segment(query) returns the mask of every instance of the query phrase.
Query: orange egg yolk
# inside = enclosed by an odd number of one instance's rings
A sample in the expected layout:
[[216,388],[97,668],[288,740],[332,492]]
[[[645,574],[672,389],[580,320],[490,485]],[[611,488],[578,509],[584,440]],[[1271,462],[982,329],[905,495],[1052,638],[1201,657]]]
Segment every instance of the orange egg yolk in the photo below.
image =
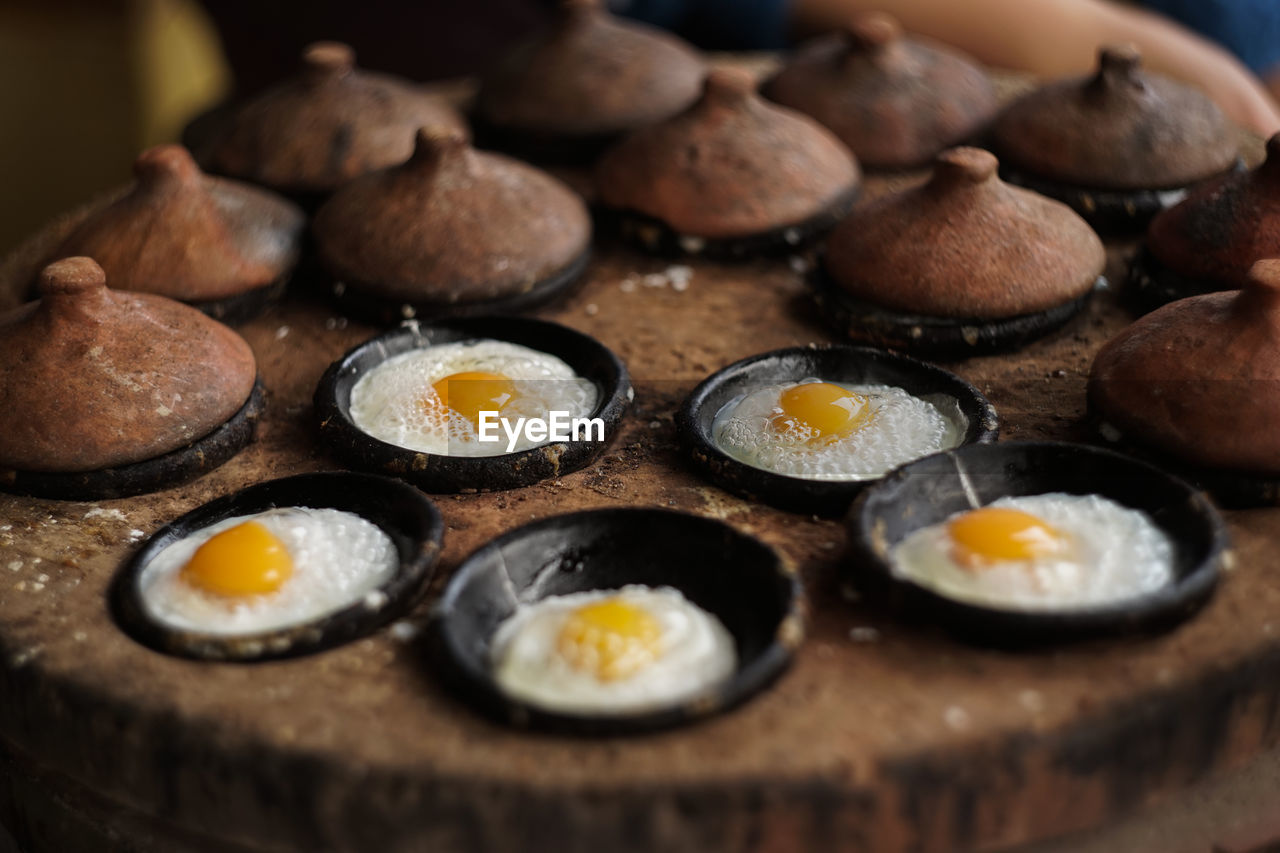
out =
[[964,513],[947,523],[947,530],[954,546],[953,555],[958,562],[970,568],[982,568],[999,562],[1026,561],[1061,552],[1067,547],[1067,539],[1060,531],[1035,516],[1020,510],[1001,507],[985,507]]
[[285,545],[263,525],[249,521],[216,534],[198,548],[181,570],[181,577],[188,583],[205,591],[223,596],[238,597],[275,592],[293,574],[293,562]]
[[441,405],[469,420],[474,426],[478,426],[481,411],[500,411],[515,398],[515,388],[510,378],[501,374],[477,371],[453,373],[434,383],[433,388]]
[[581,606],[572,612],[558,635],[557,648],[562,657],[575,668],[592,674],[600,681],[614,681],[630,677],[657,659],[661,653],[661,631],[658,621],[647,611],[616,598],[608,598]]
[[813,437],[825,438],[846,436],[863,427],[870,421],[873,412],[867,396],[855,393],[832,383],[816,382],[792,386],[781,393],[779,403],[783,413],[774,422],[776,428],[782,429],[807,428]]

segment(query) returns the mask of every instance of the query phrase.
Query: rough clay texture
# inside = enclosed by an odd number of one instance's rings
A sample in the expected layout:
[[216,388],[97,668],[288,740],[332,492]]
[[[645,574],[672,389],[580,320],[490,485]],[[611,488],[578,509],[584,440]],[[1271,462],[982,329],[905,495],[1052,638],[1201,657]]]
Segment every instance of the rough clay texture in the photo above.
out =
[[205,176],[181,145],[161,145],[144,152],[135,163],[136,182],[84,221],[44,260],[48,262],[72,256],[92,257],[101,265],[114,289],[153,293],[184,301],[206,301],[226,298],[269,285],[289,274],[297,260],[305,219],[299,207],[270,192],[241,182]]
[[256,375],[254,355],[246,342],[233,331],[189,307],[162,297],[109,290],[101,268],[88,258],[69,258],[49,266],[41,278],[41,300],[0,315],[0,467],[37,471],[86,471],[149,459],[185,445],[205,435],[237,413],[250,395]]
[[[593,335],[625,359],[637,381],[637,398],[616,442],[589,469],[513,492],[441,497],[447,528],[440,572],[424,603],[401,625],[321,655],[253,666],[196,663],[158,655],[130,641],[112,622],[104,600],[110,576],[148,534],[197,505],[263,479],[336,466],[315,440],[309,399],[327,364],[376,332],[305,299],[274,305],[242,328],[258,359],[271,400],[256,443],[201,480],[153,495],[89,504],[0,497],[0,767],[0,787],[36,801],[41,790],[59,792],[38,809],[44,832],[84,833],[52,849],[100,849],[104,831],[123,832],[136,850],[540,850],[912,851],[993,850],[1113,820],[1212,774],[1235,767],[1280,739],[1280,577],[1272,569],[1280,522],[1275,509],[1228,513],[1236,560],[1212,602],[1179,630],[1158,636],[1014,654],[961,645],[932,626],[893,620],[843,586],[842,527],[736,499],[692,475],[677,450],[671,416],[699,380],[727,363],[767,349],[835,340],[813,309],[801,274],[782,261],[731,266],[694,260],[690,277],[668,275],[667,263],[603,246],[582,288],[542,315]],[[784,551],[802,570],[812,618],[793,670],[748,705],[702,724],[656,736],[599,740],[528,735],[479,719],[435,678],[416,639],[443,584],[469,551],[520,523],[573,509],[621,505],[665,506],[720,518]],[[1102,293],[1064,330],[1013,355],[975,359],[951,366],[985,393],[1000,411],[1003,438],[1085,439],[1085,379],[1096,349],[1129,322],[1113,293]],[[1112,253],[1108,273],[1118,281],[1127,247]],[[0,305],[16,305],[21,295],[4,290]]]
[[746,237],[807,221],[848,196],[857,186],[860,171],[846,148],[830,132],[802,114],[764,102],[754,91],[754,78],[743,70],[716,70],[708,76],[703,97],[695,106],[669,121],[637,131],[608,151],[597,164],[596,185],[600,203],[615,209],[642,213],[659,219],[680,234],[709,238]]
[[436,95],[392,76],[355,69],[353,52],[344,44],[322,42],[311,45],[304,53],[300,73],[240,107],[200,160],[212,171],[260,183],[284,192],[329,192],[358,175],[406,161],[413,149],[415,134],[422,128],[465,130],[465,124],[456,109]]
[[355,284],[378,295],[405,300],[467,303],[519,294],[570,265],[590,248],[591,220],[582,199],[554,177],[526,164],[504,156],[473,150],[462,135],[422,133],[414,157],[405,164],[360,178],[336,193],[316,215],[313,227],[319,257],[336,280]]
[[1171,302],[1140,319],[1103,347],[1093,365],[1089,385],[1090,401],[1107,420],[1137,442],[1148,443],[1195,464],[1280,475],[1280,391],[1280,260],[1258,261],[1241,290],[1208,294]]
[[1041,177],[1085,187],[1120,190],[1178,188],[1227,170],[1238,157],[1238,135],[1213,102],[1197,90],[1139,68],[1139,56],[1131,49],[1103,48],[1099,68],[1093,75],[1051,83],[1011,104],[997,120],[992,131],[994,149],[1006,167],[1022,169]]
[[833,131],[855,154],[862,165],[875,168],[902,168],[925,164],[941,150],[974,137],[994,116],[998,107],[994,88],[983,70],[966,57],[941,46],[903,36],[896,20],[880,14],[867,14],[852,21],[846,33],[818,38],[801,48],[763,88],[764,96],[811,116]]
[[837,286],[854,298],[903,313],[945,317],[995,319],[1042,311],[1078,298],[1091,288],[1106,263],[1103,244],[1089,226],[1065,205],[1001,181],[996,173],[997,163],[991,153],[971,148],[957,148],[940,154],[929,182],[856,208],[831,234],[826,245],[826,269]]
[[706,68],[694,49],[666,32],[640,24],[620,21],[593,3],[566,3],[553,27],[515,49],[482,82],[476,105],[477,114],[495,127],[572,137],[616,134],[642,127],[677,114],[696,100]]
[[1153,218],[1146,237],[1147,246],[1158,261],[1175,273],[1216,284],[1222,289],[1239,288],[1255,261],[1280,256],[1280,134],[1268,140],[1266,161],[1253,170],[1230,175],[1192,191],[1184,201]]

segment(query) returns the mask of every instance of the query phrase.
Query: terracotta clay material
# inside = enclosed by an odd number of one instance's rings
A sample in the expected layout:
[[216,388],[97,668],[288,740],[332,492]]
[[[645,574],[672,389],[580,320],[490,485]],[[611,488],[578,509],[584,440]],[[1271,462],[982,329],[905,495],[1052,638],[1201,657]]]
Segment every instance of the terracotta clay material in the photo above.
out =
[[224,425],[245,406],[255,386],[255,359],[249,347],[235,332],[188,307],[162,297],[108,290],[103,269],[90,259],[76,257],[53,263],[41,274],[41,300],[0,316],[0,468],[28,472],[84,472],[141,462],[187,446]]
[[301,72],[236,109],[199,154],[202,163],[211,171],[260,183],[280,191],[312,200],[316,194],[327,194],[354,177],[405,161],[413,151],[415,134],[422,127],[465,130],[463,119],[446,101],[399,78],[357,69],[352,49],[336,42],[317,42],[303,52]]
[[[940,154],[929,182],[873,201],[848,215],[828,238],[823,266],[817,277],[819,297],[831,318],[855,339],[907,348],[996,347],[1061,324],[1090,293],[1106,265],[1104,246],[1091,229],[1064,205],[1001,181],[997,174],[998,163],[990,153],[975,148],[956,148]],[[1013,318],[1037,318],[1009,329],[998,324]]]
[[1237,173],[1195,189],[1184,201],[1153,218],[1147,233],[1145,251],[1132,270],[1131,283],[1144,307],[1152,308],[1169,301],[1195,294],[1240,288],[1254,262],[1280,255],[1280,133],[1267,141],[1265,161],[1251,171]]
[[803,115],[767,103],[756,94],[752,74],[738,69],[718,69],[707,76],[703,97],[693,107],[673,119],[633,133],[603,156],[595,172],[600,204],[620,220],[623,236],[649,249],[732,254],[743,245],[759,250],[792,248],[817,231],[826,229],[849,208],[859,186],[859,168],[850,153],[830,132]]
[[1280,422],[1280,275],[1280,259],[1256,262],[1242,290],[1195,296],[1161,307],[1122,331],[1100,350],[1093,363],[1088,386],[1089,409],[1104,422],[1103,431],[1171,456],[1188,466],[1250,474],[1274,481],[1280,478],[1280,436],[1274,425]]
[[388,320],[416,314],[437,315],[525,308],[556,295],[582,272],[589,252],[592,222],[584,203],[568,187],[540,170],[503,156],[474,150],[460,133],[422,131],[413,157],[407,163],[360,178],[336,193],[315,216],[313,230],[319,258],[335,281],[335,292],[359,312]]
[[966,57],[936,45],[904,37],[897,20],[880,12],[855,16],[844,33],[817,39],[806,45],[761,89],[766,97],[811,116],[833,131],[855,154],[862,165],[874,168],[906,168],[925,164],[942,150],[973,138],[997,113],[995,90],[984,72]]
[[77,255],[92,257],[102,267],[114,289],[158,294],[189,303],[215,317],[248,316],[271,297],[280,295],[297,261],[305,220],[297,206],[265,190],[236,181],[205,176],[181,145],[161,145],[143,152],[134,164],[136,182],[108,204],[95,210],[70,233],[48,257],[49,261]]
[[992,133],[993,150],[999,155],[1010,179],[1070,203],[1085,217],[1109,226],[1145,224],[1155,213],[1180,199],[1177,191],[1231,169],[1238,161],[1238,136],[1216,105],[1196,89],[1140,69],[1140,56],[1132,47],[1108,47],[1101,50],[1098,70],[1090,76],[1051,83],[1011,104],[996,121]]
[[579,162],[590,159],[622,133],[662,121],[686,109],[698,96],[705,67],[693,49],[672,35],[641,24],[619,21],[593,0],[567,0],[553,26],[518,47],[483,79],[473,115],[480,141],[536,159]]

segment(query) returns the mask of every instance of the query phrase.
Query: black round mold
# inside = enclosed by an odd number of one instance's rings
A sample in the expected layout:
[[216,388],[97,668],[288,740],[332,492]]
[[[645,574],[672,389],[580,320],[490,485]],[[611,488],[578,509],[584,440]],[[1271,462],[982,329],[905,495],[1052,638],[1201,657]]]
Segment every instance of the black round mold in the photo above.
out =
[[125,465],[80,472],[58,472],[0,469],[0,491],[40,498],[81,501],[121,498],[162,490],[190,481],[224,464],[252,441],[264,406],[262,385],[260,378],[255,384],[248,399],[234,415],[209,433],[186,446],[152,458]]
[[237,324],[250,320],[262,311],[267,305],[280,299],[284,295],[293,270],[267,285],[220,299],[199,301],[189,301],[188,304],[210,317],[225,323]]
[[[322,377],[314,395],[314,408],[322,440],[341,458],[356,467],[402,478],[431,493],[460,493],[494,491],[517,488],[579,470],[598,456],[611,439],[634,395],[626,367],[612,352],[590,336],[551,322],[513,317],[480,317],[428,325],[412,322],[360,344],[331,365]],[[358,428],[349,415],[351,391],[362,374],[392,356],[434,345],[487,338],[514,343],[556,356],[571,366],[577,375],[594,381],[599,393],[598,403],[588,417],[603,419],[606,440],[557,442],[514,453],[482,457],[447,456],[415,451],[381,441]]]
[[1106,445],[1168,471],[1213,495],[1220,505],[1228,508],[1239,509],[1273,506],[1280,506],[1280,474],[1199,465],[1167,452],[1146,445],[1135,436],[1127,435],[1104,419],[1091,407],[1087,418],[1099,440]]
[[827,321],[840,332],[858,343],[910,352],[915,355],[949,361],[1016,350],[1063,327],[1084,308],[1093,293],[1108,286],[1107,278],[1099,276],[1090,290],[1078,297],[1044,311],[1003,318],[954,318],[899,312],[851,297],[836,284],[820,259],[808,277],[814,299]]
[[832,229],[851,209],[860,192],[860,185],[842,195],[822,211],[803,221],[750,235],[730,238],[708,238],[680,233],[658,218],[632,210],[623,210],[597,205],[594,215],[602,230],[616,235],[625,242],[651,254],[665,256],[704,257],[716,260],[742,260],[760,256],[786,254],[798,252]]
[[1059,181],[1030,173],[1013,167],[1002,166],[1000,172],[1002,179],[1067,204],[1101,235],[1108,236],[1120,236],[1142,232],[1155,215],[1181,201],[1191,188],[1226,174],[1242,171],[1247,167],[1242,158],[1238,158],[1226,172],[1183,186],[1159,189],[1117,190],[1083,186]]
[[[1009,442],[966,447],[927,458],[898,469],[859,497],[846,520],[851,546],[846,568],[856,586],[911,620],[943,625],[968,640],[1009,648],[1165,629],[1190,616],[1209,599],[1217,582],[1218,566],[1231,560],[1225,524],[1206,497],[1186,482],[1145,462],[1099,447],[1058,442]],[[951,598],[893,574],[888,556],[894,546],[915,530],[944,521],[954,513],[990,503],[1001,497],[1049,493],[1099,494],[1125,506],[1146,512],[1175,545],[1175,581],[1157,591],[1114,603],[1083,608],[1031,611],[977,604]]]
[[622,131],[585,134],[570,134],[528,129],[496,124],[488,120],[477,110],[472,110],[467,117],[477,148],[499,151],[526,161],[547,165],[566,166],[583,166],[591,163],[610,146],[626,134]]
[[[444,525],[437,509],[423,494],[405,483],[389,478],[346,472],[330,472],[299,475],[260,483],[208,503],[176,519],[154,534],[117,572],[110,589],[111,610],[116,621],[133,639],[161,653],[209,661],[251,662],[294,657],[324,650],[363,637],[407,612],[423,593],[439,556]],[[291,506],[319,509],[329,508],[350,512],[376,524],[392,539],[399,557],[399,567],[393,576],[375,590],[376,596],[365,596],[340,610],[307,623],[268,631],[232,636],[175,628],[154,620],[146,611],[139,584],[144,567],[166,547],[200,530],[231,517]]]
[[435,320],[522,312],[545,305],[568,294],[584,274],[590,262],[591,252],[589,247],[564,267],[520,292],[500,298],[469,302],[457,302],[397,299],[378,294],[377,288],[351,278],[337,279],[326,272],[330,292],[336,306],[342,313],[379,325],[393,325],[409,319]]
[[[541,520],[506,533],[470,555],[456,571],[435,610],[431,635],[432,654],[449,682],[478,709],[511,726],[590,735],[631,734],[676,726],[731,709],[767,686],[785,669],[803,637],[802,587],[793,567],[770,547],[720,521],[662,509],[618,508],[571,513]],[[616,589],[629,584],[675,587],[695,604],[719,618],[735,640],[739,664],[732,678],[676,705],[641,712],[603,716],[547,709],[507,695],[492,677],[490,642],[499,625],[521,604],[529,604],[547,597],[597,589]]]
[[795,512],[831,517],[843,515],[857,495],[872,481],[825,481],[804,479],[755,467],[730,456],[713,439],[713,420],[727,403],[757,387],[814,377],[833,382],[893,385],[935,404],[948,416],[963,415],[966,424],[961,444],[992,442],[998,437],[998,415],[987,399],[972,385],[946,370],[908,357],[872,348],[842,345],[791,348],[764,353],[736,362],[713,374],[694,389],[677,414],[676,426],[687,455],[708,479],[733,493]]
[[1194,278],[1174,272],[1157,259],[1147,246],[1143,245],[1131,260],[1122,301],[1136,314],[1146,314],[1170,302],[1189,297],[1226,290],[1238,289],[1238,285],[1207,279]]

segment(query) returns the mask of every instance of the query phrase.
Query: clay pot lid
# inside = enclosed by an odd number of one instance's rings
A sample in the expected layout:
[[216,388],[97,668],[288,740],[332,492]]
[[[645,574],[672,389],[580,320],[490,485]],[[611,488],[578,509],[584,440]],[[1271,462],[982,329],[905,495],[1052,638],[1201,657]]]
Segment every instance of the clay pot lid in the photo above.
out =
[[297,261],[305,219],[299,207],[267,191],[243,183],[204,175],[183,146],[161,144],[142,153],[134,163],[135,181],[118,199],[91,214],[63,240],[51,258],[81,255],[93,258],[104,270],[114,289],[153,293],[192,303],[224,299],[272,285],[288,276]]
[[317,213],[313,227],[319,257],[337,281],[378,296],[418,304],[476,303],[513,297],[572,266],[589,251],[592,224],[584,202],[564,184],[536,168],[503,156],[475,150],[459,131],[422,130],[412,157],[401,165],[359,178],[337,192]]
[[985,73],[967,57],[945,48],[904,36],[897,20],[881,12],[854,16],[844,32],[816,39],[800,49],[762,91],[770,99],[810,115],[829,128],[852,149],[863,165],[875,167],[907,167],[925,163],[942,150],[971,137],[994,117],[998,106],[994,90]]
[[856,208],[828,238],[824,268],[836,287],[851,297],[899,312],[955,318],[1000,318],[1040,312],[1087,294],[1106,265],[1104,247],[1095,233],[1065,205],[1003,182],[997,175],[998,160],[986,151],[962,146],[940,154],[929,182]]
[[1237,134],[1215,104],[1198,90],[1140,68],[1140,54],[1132,47],[1105,47],[1100,51],[1099,68],[1093,75],[1051,83],[1017,100],[997,120],[993,129],[993,143],[1006,167],[1077,185],[1109,189],[1178,188],[1229,169],[1238,157]]
[[1267,140],[1265,161],[1253,170],[1229,175],[1223,179],[1198,188],[1179,204],[1163,212],[1152,221],[1146,239],[1147,248],[1162,265],[1181,276],[1214,282],[1222,288],[1239,288],[1255,261],[1280,255],[1280,133]]
[[666,119],[689,106],[698,96],[705,65],[694,50],[678,38],[648,26],[615,18],[596,0],[564,0],[554,24],[513,51],[483,79],[476,103],[476,116],[496,128],[576,137],[614,135]]
[[190,307],[163,297],[108,289],[103,269],[90,258],[72,257],[51,264],[40,274],[40,299],[0,316],[0,467],[31,471],[90,471],[149,459],[186,445],[216,429],[239,411],[253,390],[257,370],[252,350],[235,332]]
[[702,97],[693,107],[666,122],[636,131],[606,153],[596,167],[596,183],[601,203],[611,208],[639,213],[656,219],[680,233],[704,238],[740,238],[802,223],[850,198],[860,181],[858,165],[846,147],[828,131],[806,116],[766,102],[756,93],[754,76],[741,69],[716,69],[707,76]]
[[1280,433],[1274,427],[1280,420],[1280,258],[1255,262],[1241,290],[1196,296],[1170,303],[1136,321],[1106,344],[1095,357],[1088,386],[1090,408],[1123,435],[1197,465],[1280,474]]
[[325,193],[368,171],[403,162],[412,152],[415,132],[422,127],[466,129],[461,116],[442,99],[399,78],[356,68],[352,48],[338,42],[316,42],[303,51],[301,72],[241,106],[211,145],[204,163],[212,171],[260,183],[287,193]]

